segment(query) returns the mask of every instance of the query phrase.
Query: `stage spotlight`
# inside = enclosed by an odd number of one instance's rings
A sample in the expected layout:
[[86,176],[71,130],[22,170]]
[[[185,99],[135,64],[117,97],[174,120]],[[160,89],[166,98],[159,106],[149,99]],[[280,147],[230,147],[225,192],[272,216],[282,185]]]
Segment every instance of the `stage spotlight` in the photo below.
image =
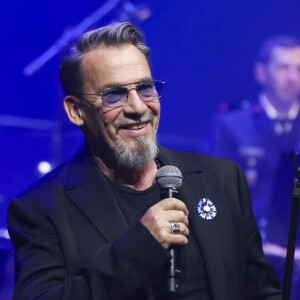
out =
[[46,161],[42,161],[38,164],[38,168],[37,166],[39,172],[43,175],[51,171],[52,169],[52,167],[50,163]]
[[7,229],[1,228],[0,229],[0,239],[10,239],[10,237]]

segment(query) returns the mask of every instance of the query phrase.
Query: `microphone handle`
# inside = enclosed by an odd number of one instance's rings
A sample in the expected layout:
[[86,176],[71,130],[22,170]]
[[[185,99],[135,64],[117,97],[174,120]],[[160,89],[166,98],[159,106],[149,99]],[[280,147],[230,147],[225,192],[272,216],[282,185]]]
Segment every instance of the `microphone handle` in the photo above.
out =
[[[173,246],[168,249],[168,250],[171,256],[170,264],[168,272],[168,276],[167,281],[168,281],[166,289],[167,289],[166,293],[170,295],[178,293],[180,276],[181,274],[180,266],[180,262],[179,247],[177,246]],[[170,188],[165,188],[161,189],[161,200],[168,198],[175,198],[179,199],[179,191],[175,188]]]

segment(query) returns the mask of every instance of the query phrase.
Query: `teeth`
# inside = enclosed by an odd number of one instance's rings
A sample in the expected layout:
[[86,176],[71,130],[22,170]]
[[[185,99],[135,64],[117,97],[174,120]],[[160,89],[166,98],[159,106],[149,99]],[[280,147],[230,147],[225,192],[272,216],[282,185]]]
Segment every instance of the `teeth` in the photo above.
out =
[[143,123],[129,124],[123,124],[120,126],[118,127],[121,129],[136,130],[143,128],[147,125],[148,122],[141,122]]
[[138,125],[134,125],[129,127],[131,129],[136,130],[144,127],[145,125],[146,124],[142,124]]

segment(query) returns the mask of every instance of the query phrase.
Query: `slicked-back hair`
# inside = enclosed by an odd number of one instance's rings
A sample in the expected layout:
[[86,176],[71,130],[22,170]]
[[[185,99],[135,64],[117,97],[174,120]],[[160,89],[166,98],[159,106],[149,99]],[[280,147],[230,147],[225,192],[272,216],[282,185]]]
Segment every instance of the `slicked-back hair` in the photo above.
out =
[[262,45],[258,53],[258,57],[257,60],[262,63],[266,64],[269,62],[272,52],[275,47],[288,48],[300,47],[300,41],[297,37],[293,36],[285,35],[281,35],[277,36],[274,36],[267,39]]
[[103,44],[107,46],[114,46],[119,47],[123,45],[130,44],[134,45],[145,57],[150,67],[149,56],[150,49],[144,44],[144,36],[138,28],[127,22],[123,22],[121,23],[115,23],[84,33],[74,46],[70,47],[68,51],[63,58],[60,65],[60,81],[65,95],[77,95],[81,93],[81,89],[83,84],[82,79],[81,71],[80,69],[82,60],[85,54]]

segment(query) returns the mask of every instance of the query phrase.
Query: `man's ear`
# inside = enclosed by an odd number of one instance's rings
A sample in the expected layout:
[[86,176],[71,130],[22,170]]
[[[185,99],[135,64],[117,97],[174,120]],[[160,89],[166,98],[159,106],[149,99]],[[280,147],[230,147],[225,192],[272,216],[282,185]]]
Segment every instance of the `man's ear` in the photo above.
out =
[[84,123],[82,111],[78,104],[78,100],[76,97],[69,95],[64,98],[64,108],[67,114],[70,121],[77,126],[81,127]]
[[266,66],[265,64],[261,62],[256,62],[254,66],[254,75],[257,81],[260,85],[264,86],[267,80],[266,75]]

